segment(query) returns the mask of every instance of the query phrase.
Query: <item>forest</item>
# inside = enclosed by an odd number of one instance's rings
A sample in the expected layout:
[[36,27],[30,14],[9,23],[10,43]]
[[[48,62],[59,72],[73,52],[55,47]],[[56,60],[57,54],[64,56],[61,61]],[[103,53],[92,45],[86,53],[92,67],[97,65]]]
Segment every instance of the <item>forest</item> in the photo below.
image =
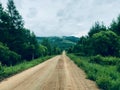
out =
[[[77,38],[72,36],[68,37],[67,36],[59,37],[36,37],[36,35],[24,26],[25,23],[22,17],[16,7],[13,0],[8,0],[7,7],[8,8],[4,9],[1,2],[0,5],[0,80],[1,80],[5,77],[15,74],[30,67],[34,66],[40,63],[53,56],[54,55],[60,54],[64,49],[67,52],[69,57],[81,68],[87,73],[87,78],[88,78],[95,81],[100,88],[104,90],[120,90],[120,15],[115,19],[113,20],[109,26],[105,26],[103,22],[101,23],[97,21],[90,29],[90,30],[86,36],[81,36],[83,37]],[[38,60],[37,58],[42,58]]]
[[95,55],[99,54],[103,56],[113,56],[120,57],[120,16],[118,16],[117,20],[113,20],[110,26],[108,27],[107,27],[102,23],[96,22],[95,25],[94,24],[88,33],[88,35],[80,37],[80,39],[76,45],[72,48],[71,48],[73,52],[81,55],[86,55],[88,56]]
[[32,32],[28,29],[24,27],[24,23],[25,23],[22,17],[17,10],[13,0],[8,0],[7,7],[7,9],[4,9],[2,5],[2,3],[0,3],[0,61],[2,65],[6,65],[8,66],[15,65],[19,63],[24,61],[25,60],[29,61],[39,57],[49,55],[56,54],[60,53],[59,50],[55,53],[51,53],[53,52],[58,48],[56,47],[52,48],[48,40],[43,40],[41,44],[39,44],[34,33],[35,32]]
[[54,36],[50,36],[52,37],[37,37],[38,42],[41,44],[42,44],[43,40],[48,39],[48,40],[52,47],[58,47],[56,48],[60,50],[57,51],[63,52],[61,51],[65,50],[67,51],[69,48],[74,46],[75,44],[76,46],[77,41],[78,43],[79,38],[74,36],[64,36],[60,37]]

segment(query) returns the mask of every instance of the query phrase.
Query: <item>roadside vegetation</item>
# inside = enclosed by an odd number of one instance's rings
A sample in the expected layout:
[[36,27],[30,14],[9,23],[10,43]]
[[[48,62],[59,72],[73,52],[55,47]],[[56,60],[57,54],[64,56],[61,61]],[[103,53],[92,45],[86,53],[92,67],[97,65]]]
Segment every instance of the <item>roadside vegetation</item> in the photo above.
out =
[[95,81],[99,87],[103,90],[120,90],[120,15],[116,18],[118,19],[113,20],[110,26],[106,27],[102,21],[102,23],[98,22],[97,22],[93,25],[88,33],[88,35],[80,37],[80,38],[77,44],[73,47],[68,50],[69,53],[74,53],[74,56],[73,54],[69,55],[73,61],[87,73],[87,78],[88,78]]
[[[107,57],[97,56],[89,57],[77,56],[73,54],[69,54],[68,56],[78,65],[78,67],[82,68],[86,73],[87,74],[87,78],[92,80],[96,82],[99,87],[103,90],[120,90],[120,68],[119,66],[120,64],[117,64],[116,61],[119,62],[120,58],[112,57]],[[105,62],[108,61],[108,63]],[[98,61],[100,62],[95,62]]]
[[[7,77],[15,74],[29,68],[38,64],[49,58],[49,56],[54,55],[60,54],[62,50],[66,49],[68,53],[75,53],[69,55],[73,61],[87,73],[87,78],[96,81],[97,84],[101,89],[106,90],[120,90],[120,15],[114,20],[112,22],[108,27],[104,25],[104,23],[97,22],[93,25],[88,33],[88,35],[80,37],[77,43],[73,39],[73,37],[67,38],[73,41],[69,43],[69,40],[62,39],[56,37],[56,41],[52,40],[52,41],[48,40],[48,38],[45,38],[41,40],[35,36],[34,32],[30,32],[30,30],[24,27],[24,21],[22,17],[17,10],[13,0],[8,0],[7,7],[8,8],[4,9],[1,2],[0,5],[0,80],[1,80]],[[63,45],[63,43],[67,42],[67,44]],[[57,41],[62,41],[62,43]],[[70,47],[69,49],[65,47]]]
[[1,2],[0,3],[0,62],[2,66],[13,66],[20,63],[24,62],[24,60],[29,61],[33,60],[37,58],[49,55],[55,55],[61,53],[61,51],[56,47],[53,48],[47,39],[43,40],[41,44],[38,41],[34,33],[35,32],[32,32],[28,29],[24,27],[24,21],[22,17],[19,13],[19,12],[16,7],[14,3],[14,0],[8,0],[6,9],[4,9]]
[[44,57],[40,57],[42,58],[35,59],[31,61],[23,61],[23,62],[13,66],[2,66],[1,62],[0,64],[0,81],[8,77],[23,71],[29,68],[39,64],[45,61],[46,60],[47,60],[53,57],[54,56],[46,56]]
[[16,7],[14,3],[14,0],[8,0],[6,9],[4,8],[3,7],[1,1],[0,4],[0,81],[4,79],[5,78],[20,72],[31,67],[36,65],[51,57],[52,55],[56,55],[62,52],[56,47],[53,48],[47,39],[45,39],[41,42],[43,43],[39,43],[34,33],[35,32],[32,32],[28,29],[24,27],[24,23],[25,23],[22,17]]

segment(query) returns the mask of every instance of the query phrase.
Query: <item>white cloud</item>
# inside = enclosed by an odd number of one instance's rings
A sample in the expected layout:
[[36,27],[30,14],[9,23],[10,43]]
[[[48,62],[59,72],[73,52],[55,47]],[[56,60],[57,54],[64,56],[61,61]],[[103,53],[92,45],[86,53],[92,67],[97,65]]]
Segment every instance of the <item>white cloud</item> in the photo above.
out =
[[[86,35],[91,27],[95,21],[102,21],[106,24],[104,25],[108,25],[111,23],[112,19],[117,17],[120,12],[120,4],[119,6],[120,0],[87,0],[89,1],[83,0],[14,0],[18,10],[23,17],[25,21],[25,27],[29,28],[30,30],[34,31],[37,36],[57,36],[70,35],[74,35],[79,36]],[[7,0],[1,0],[4,6]]]

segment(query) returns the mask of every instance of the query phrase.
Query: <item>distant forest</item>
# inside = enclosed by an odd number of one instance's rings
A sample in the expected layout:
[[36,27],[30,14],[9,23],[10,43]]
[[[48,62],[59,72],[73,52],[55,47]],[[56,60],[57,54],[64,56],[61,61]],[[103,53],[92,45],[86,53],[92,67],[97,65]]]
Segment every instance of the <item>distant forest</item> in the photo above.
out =
[[76,46],[76,44],[79,40],[79,38],[74,36],[63,36],[61,37],[54,36],[50,37],[37,37],[38,42],[41,44],[42,44],[43,40],[48,39],[48,40],[52,47],[56,47],[62,52],[63,50],[67,50],[66,51],[70,48],[72,48],[75,44]]

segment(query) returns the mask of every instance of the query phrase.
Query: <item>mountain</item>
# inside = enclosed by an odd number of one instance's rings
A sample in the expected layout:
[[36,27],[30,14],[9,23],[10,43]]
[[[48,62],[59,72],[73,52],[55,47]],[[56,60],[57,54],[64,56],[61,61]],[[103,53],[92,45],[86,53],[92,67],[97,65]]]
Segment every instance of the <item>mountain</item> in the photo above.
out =
[[48,39],[51,45],[52,46],[56,46],[63,50],[69,49],[68,48],[73,46],[78,42],[79,38],[72,36],[66,36],[60,37],[54,36],[52,37],[37,37],[38,42],[41,43],[44,39]]

